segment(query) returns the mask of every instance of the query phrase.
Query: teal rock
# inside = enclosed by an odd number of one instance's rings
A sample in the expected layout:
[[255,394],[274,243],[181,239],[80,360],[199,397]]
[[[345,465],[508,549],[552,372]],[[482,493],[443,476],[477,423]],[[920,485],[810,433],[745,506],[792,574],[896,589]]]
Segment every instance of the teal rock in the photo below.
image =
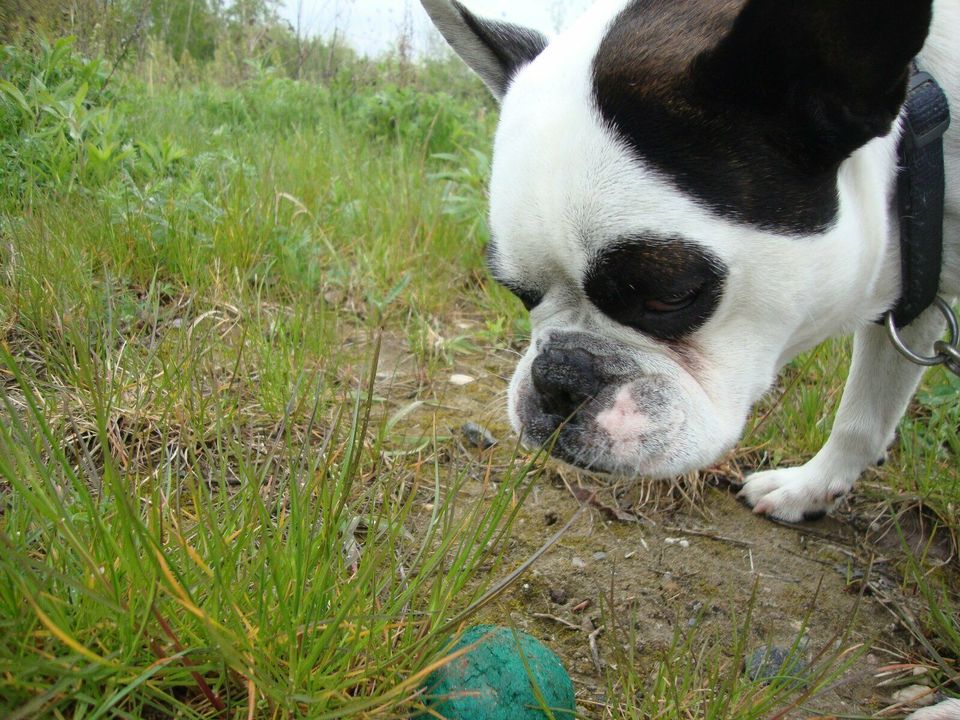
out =
[[534,691],[534,681],[546,706],[550,708],[556,720],[572,720],[575,714],[575,699],[572,681],[558,658],[550,649],[528,634],[503,627],[482,625],[472,627],[464,633],[451,652],[473,645],[472,649],[431,674],[425,682],[425,702],[430,709],[447,720],[547,720],[550,716],[543,711]]

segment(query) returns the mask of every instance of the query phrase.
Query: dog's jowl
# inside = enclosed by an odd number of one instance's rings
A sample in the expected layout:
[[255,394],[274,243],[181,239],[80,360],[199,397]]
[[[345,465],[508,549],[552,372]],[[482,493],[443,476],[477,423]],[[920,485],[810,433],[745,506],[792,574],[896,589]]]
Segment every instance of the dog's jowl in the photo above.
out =
[[[481,18],[452,0],[422,0],[438,28],[502,103],[490,184],[491,275],[521,298],[531,311],[533,338],[511,381],[508,412],[515,428],[532,446],[550,443],[557,457],[580,467],[620,475],[671,476],[711,464],[738,441],[750,411],[789,359],[832,336],[855,333],[853,363],[832,434],[823,449],[804,466],[755,473],[741,494],[754,511],[791,521],[820,516],[850,490],[863,469],[882,458],[922,372],[898,355],[876,321],[901,298],[901,269],[896,187],[904,99],[914,61],[939,81],[951,103],[955,120],[944,140],[947,187],[940,294],[950,298],[960,290],[960,100],[960,0],[810,0],[601,0],[562,35],[549,39],[532,30]],[[929,348],[943,330],[942,316],[932,308],[903,329],[911,345]]]

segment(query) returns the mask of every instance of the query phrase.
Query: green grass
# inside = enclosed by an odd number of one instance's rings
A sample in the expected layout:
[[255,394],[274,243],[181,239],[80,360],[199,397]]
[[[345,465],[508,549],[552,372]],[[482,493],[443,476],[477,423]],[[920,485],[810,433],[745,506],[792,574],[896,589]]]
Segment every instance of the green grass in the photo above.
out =
[[[157,420],[157,465],[148,472],[133,472],[116,444],[123,438],[105,382],[90,376],[93,425],[84,432],[71,415],[61,419],[66,431],[56,432],[46,418],[58,414],[31,389],[38,379],[22,376],[7,353],[2,362],[14,382],[1,396],[7,421],[0,430],[3,476],[12,495],[5,501],[1,601],[5,640],[0,658],[0,692],[13,718],[66,708],[75,717],[167,715],[176,709],[190,717],[205,716],[218,707],[246,705],[273,716],[308,712],[315,717],[390,716],[413,701],[422,670],[451,631],[450,618],[486,587],[477,568],[495,568],[504,533],[529,482],[524,467],[483,490],[486,503],[465,505],[460,497],[470,473],[434,462],[418,477],[389,463],[369,427],[373,384],[358,388],[337,408],[332,425],[319,420],[327,390],[304,382],[271,432],[260,439],[244,432],[230,416],[210,415],[211,430],[182,458],[184,438],[170,438],[171,417]],[[300,410],[306,410],[307,425],[295,422]],[[419,511],[427,500],[434,506],[431,514]]]
[[[353,85],[341,76],[323,88],[261,72],[240,87],[158,87],[107,73],[58,43],[34,53],[7,47],[0,58],[0,166],[0,715],[13,718],[186,717],[265,717],[407,717],[417,706],[416,688],[468,607],[511,568],[502,562],[513,521],[540,468],[539,460],[518,453],[498,467],[453,452],[447,418],[400,433],[404,418],[420,405],[444,405],[432,382],[462,362],[483,366],[491,349],[514,349],[529,327],[520,304],[485,278],[484,191],[494,119],[482,89],[445,96],[429,83]],[[679,633],[654,677],[641,677],[627,657],[608,680],[611,700],[596,716],[678,718],[761,718],[798,699],[793,683],[751,684],[739,674],[743,624],[726,639]],[[796,360],[784,376],[785,394],[772,393],[744,443],[743,457],[765,463],[800,462],[812,455],[826,437],[844,371],[847,345],[838,342]],[[932,373],[902,429],[902,441],[882,480],[933,508],[952,532],[959,526],[955,381]],[[950,614],[933,612],[918,631],[943,656],[944,678],[960,652]],[[908,577],[935,607],[956,600],[927,576],[922,561]],[[395,388],[388,367],[398,354],[412,361],[419,387]],[[450,331],[458,317],[472,320],[467,329]],[[837,664],[824,662],[822,683]]]

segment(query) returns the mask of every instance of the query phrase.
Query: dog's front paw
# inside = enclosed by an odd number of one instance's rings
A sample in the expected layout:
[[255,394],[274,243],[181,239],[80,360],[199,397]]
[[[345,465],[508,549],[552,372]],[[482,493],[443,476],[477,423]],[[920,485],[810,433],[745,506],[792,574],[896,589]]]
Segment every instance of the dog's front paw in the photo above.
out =
[[750,475],[738,496],[742,499],[757,513],[788,522],[817,520],[825,516],[838,500],[851,491],[854,480],[822,473],[809,463],[799,467],[760,472]]
[[940,703],[935,706],[922,709],[916,711],[907,718],[907,720],[958,720],[960,717],[960,699],[949,699]]

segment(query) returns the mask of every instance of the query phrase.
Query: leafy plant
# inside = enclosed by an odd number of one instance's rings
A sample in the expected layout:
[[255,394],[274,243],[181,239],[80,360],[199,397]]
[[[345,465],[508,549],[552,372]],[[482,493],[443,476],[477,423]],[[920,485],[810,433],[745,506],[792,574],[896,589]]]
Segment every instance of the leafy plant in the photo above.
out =
[[431,174],[431,180],[442,182],[444,189],[444,210],[473,231],[485,237],[487,233],[486,226],[486,210],[487,196],[486,189],[489,183],[490,169],[490,156],[487,151],[479,148],[472,147],[460,153],[435,153],[432,158],[442,163],[442,169]]
[[367,93],[356,93],[355,88],[345,87],[335,88],[334,99],[352,127],[368,136],[392,142],[399,141],[424,149],[427,153],[450,152],[462,144],[476,139],[466,130],[476,124],[470,119],[477,113],[472,106],[444,93],[424,93],[411,86],[384,84]]
[[107,84],[107,73],[100,61],[84,59],[73,51],[76,38],[66,37],[51,43],[38,37],[38,49],[34,52],[11,46],[4,47],[0,57],[0,111],[0,126],[4,131],[0,140],[0,163],[5,171],[0,174],[0,189],[15,196],[44,187],[56,187],[69,190],[77,184],[96,184],[112,176],[131,154],[121,121],[110,108],[111,91]]

